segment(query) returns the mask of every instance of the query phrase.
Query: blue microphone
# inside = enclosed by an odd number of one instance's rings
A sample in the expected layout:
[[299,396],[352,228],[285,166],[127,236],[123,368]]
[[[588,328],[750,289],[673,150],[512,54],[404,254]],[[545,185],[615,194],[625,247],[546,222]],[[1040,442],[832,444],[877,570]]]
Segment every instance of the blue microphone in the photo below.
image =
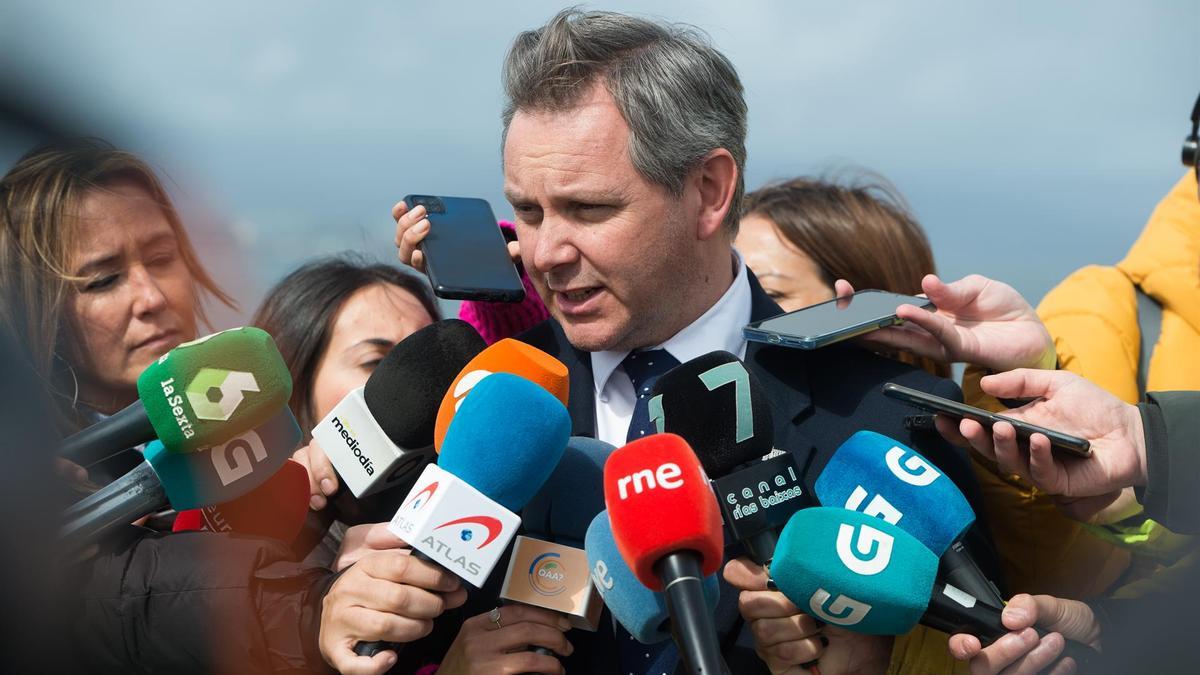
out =
[[912,449],[884,435],[864,430],[854,434],[838,448],[816,481],[814,490],[822,505],[842,507],[882,519],[904,530],[940,558],[940,574],[945,580],[997,608],[1004,607],[1003,599],[997,588],[983,573],[959,540],[975,520],[975,514],[957,486],[931,462]]
[[[769,573],[779,590],[803,611],[830,623],[858,633],[881,635],[903,635],[919,623],[947,633],[966,633],[978,636],[983,644],[989,644],[1009,633],[1001,620],[1001,611],[953,585],[936,581],[938,558],[910,533],[877,517],[835,507],[815,507],[796,512],[782,531]],[[1063,656],[1073,658],[1082,669],[1092,662],[1097,654],[1085,645],[1067,640]]]
[[537,537],[577,548],[583,547],[586,532],[596,514],[605,510],[603,478],[604,463],[615,448],[611,444],[592,438],[576,436],[571,437],[557,466],[543,487],[529,502],[521,513],[523,528]]
[[[607,511],[602,511],[595,516],[586,532],[585,547],[593,581],[614,618],[641,644],[654,644],[671,638],[671,619],[664,594],[650,590],[640,582],[625,562],[616,545]],[[714,613],[719,599],[719,587],[715,573],[703,579],[703,591],[708,610]]]

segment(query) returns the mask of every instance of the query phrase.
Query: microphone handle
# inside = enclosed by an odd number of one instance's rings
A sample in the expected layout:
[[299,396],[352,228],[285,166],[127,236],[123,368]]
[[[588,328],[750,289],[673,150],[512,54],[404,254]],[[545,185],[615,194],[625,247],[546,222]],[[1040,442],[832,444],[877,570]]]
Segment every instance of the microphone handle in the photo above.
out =
[[[403,643],[395,643],[384,641],[360,641],[355,644],[354,649],[355,654],[361,656],[373,656],[378,653],[385,650],[394,650],[398,653],[403,648]],[[441,565],[417,549],[411,549],[411,555],[421,560]]]
[[939,578],[951,585],[965,591],[979,600],[1001,610],[1005,604],[1002,596],[994,584],[982,571],[960,541],[954,541],[942,555],[939,562]]
[[[1002,623],[1000,610],[981,602],[958,588],[939,581],[935,583],[929,607],[920,622],[924,625],[949,634],[964,633],[977,636],[986,646],[1010,632]],[[1095,663],[1099,653],[1088,645],[1071,640],[1066,640],[1061,658],[1072,657],[1081,671],[1090,673],[1090,666]],[[1034,626],[1040,638],[1048,634],[1044,629]]]
[[708,609],[703,590],[703,578],[699,556],[695,551],[685,550],[668,554],[655,563],[655,573],[663,582],[667,606],[671,619],[671,631],[678,647],[686,672],[701,675],[721,675],[728,670],[721,656],[713,616]]
[[148,462],[143,462],[115,481],[64,510],[60,536],[69,546],[79,549],[91,543],[113,527],[131,522],[141,517],[159,510],[169,505],[168,497],[156,473]]
[[101,422],[90,426],[64,439],[58,449],[57,454],[61,457],[84,467],[93,465],[125,450],[140,445],[157,437],[157,433],[152,425],[141,400],[137,399],[133,403]]
[[769,565],[773,557],[779,538],[779,532],[774,528],[769,528],[761,532],[745,537],[741,541],[746,552],[747,557],[757,564],[764,565]]

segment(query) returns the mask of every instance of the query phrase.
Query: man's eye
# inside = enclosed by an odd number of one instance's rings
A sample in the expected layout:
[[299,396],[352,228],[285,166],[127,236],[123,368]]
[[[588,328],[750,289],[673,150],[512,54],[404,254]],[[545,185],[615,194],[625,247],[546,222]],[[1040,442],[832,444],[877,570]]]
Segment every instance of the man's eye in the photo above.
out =
[[86,283],[83,288],[83,292],[91,292],[104,290],[111,287],[118,279],[120,275],[112,274],[103,276]]

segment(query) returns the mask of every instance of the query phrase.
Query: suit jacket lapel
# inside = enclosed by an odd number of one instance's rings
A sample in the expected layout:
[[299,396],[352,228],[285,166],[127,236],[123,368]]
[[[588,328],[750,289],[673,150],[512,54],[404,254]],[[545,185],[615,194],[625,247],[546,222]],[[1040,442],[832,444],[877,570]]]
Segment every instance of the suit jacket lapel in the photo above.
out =
[[[801,416],[812,407],[807,361],[813,354],[790,348],[778,347],[752,341],[748,343],[744,361],[749,369],[756,375],[767,392],[774,416],[777,439],[790,432]],[[751,287],[751,322],[760,321],[781,314],[782,310],[764,291],[753,273],[748,270],[748,277]]]

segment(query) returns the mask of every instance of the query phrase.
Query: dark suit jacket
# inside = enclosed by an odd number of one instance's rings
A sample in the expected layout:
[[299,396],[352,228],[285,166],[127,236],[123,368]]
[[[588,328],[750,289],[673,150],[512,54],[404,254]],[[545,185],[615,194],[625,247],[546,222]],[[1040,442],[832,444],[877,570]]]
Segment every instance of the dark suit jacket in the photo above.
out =
[[[960,487],[982,522],[982,503],[979,489],[965,452],[948,444],[936,432],[906,430],[903,419],[917,411],[882,395],[881,386],[888,381],[960,401],[962,397],[956,383],[844,343],[812,351],[769,346],[750,342],[744,362],[755,373],[769,395],[775,427],[775,448],[792,452],[805,473],[806,490],[811,494],[817,476],[842,442],[861,429],[877,431],[920,451]],[[570,369],[569,406],[574,435],[595,437],[594,386],[590,355],[571,346],[559,324],[551,318],[518,338],[561,360]],[[754,653],[752,639],[737,610],[737,590],[722,581],[720,602],[715,615],[724,655],[732,673],[767,673],[765,666]],[[567,635],[576,651],[564,661],[568,673],[617,673],[618,667],[610,616],[606,610],[596,634],[575,630]],[[422,651],[430,656],[423,662],[434,662],[453,638],[462,620],[494,608],[506,561],[502,560],[486,586],[473,594],[461,612],[445,614]],[[998,580],[998,563],[984,525],[978,521],[963,540],[989,578]],[[750,273],[753,322],[782,313]]]
[[[812,351],[770,346],[750,341],[745,357],[747,368],[755,373],[769,396],[775,427],[775,447],[792,452],[805,474],[806,488],[811,495],[815,480],[836,449],[857,430],[866,429],[882,433],[920,451],[959,486],[981,520],[983,507],[980,490],[965,452],[948,444],[934,431],[909,431],[903,420],[917,411],[882,395],[881,388],[885,382],[893,382],[959,401],[962,393],[954,382],[844,343]],[[564,362],[570,371],[569,411],[573,422],[573,435],[595,437],[594,383],[590,355],[571,346],[557,321],[549,320],[519,338]],[[737,612],[737,590],[723,582],[717,620],[727,660],[733,673],[768,672],[753,652],[753,642]],[[617,673],[616,654],[607,617],[596,635],[573,631],[569,636],[577,651],[566,662],[567,672]],[[978,523],[963,540],[990,578],[998,579],[998,563],[985,527]],[[762,320],[783,312],[749,273],[752,297],[751,321]]]

